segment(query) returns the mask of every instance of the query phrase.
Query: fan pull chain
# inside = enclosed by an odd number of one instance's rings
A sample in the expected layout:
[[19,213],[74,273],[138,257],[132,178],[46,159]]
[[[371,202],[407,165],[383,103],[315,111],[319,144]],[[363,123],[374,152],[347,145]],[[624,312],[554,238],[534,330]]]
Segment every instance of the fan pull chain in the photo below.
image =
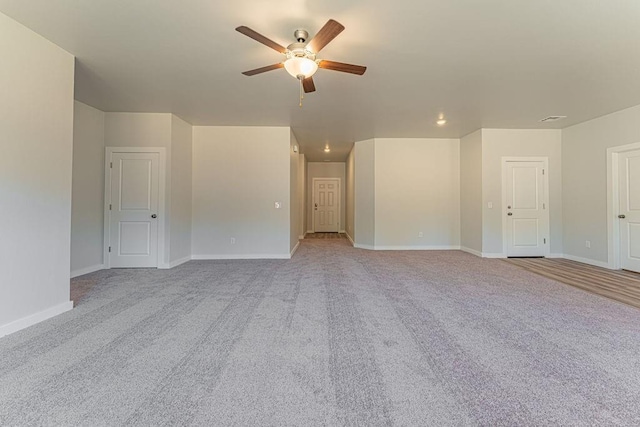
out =
[[303,81],[300,77],[299,79],[300,83],[300,100],[299,107],[302,108],[302,101],[304,97],[303,92]]

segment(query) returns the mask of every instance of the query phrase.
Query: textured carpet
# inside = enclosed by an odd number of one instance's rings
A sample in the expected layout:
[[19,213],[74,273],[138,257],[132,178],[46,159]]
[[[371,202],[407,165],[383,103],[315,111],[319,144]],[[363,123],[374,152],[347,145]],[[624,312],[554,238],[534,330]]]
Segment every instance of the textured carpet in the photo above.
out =
[[640,308],[640,273],[621,270],[611,270],[565,259],[531,258],[510,258],[505,261],[519,266],[537,274],[553,279],[580,289]]
[[236,261],[194,261],[171,270],[109,270],[90,275],[97,282],[74,310],[0,340],[0,425],[234,425],[241,426],[274,425],[496,425],[640,425],[640,310],[569,287],[499,260],[482,259],[460,252],[374,252],[351,248],[344,239],[305,239],[292,260]]

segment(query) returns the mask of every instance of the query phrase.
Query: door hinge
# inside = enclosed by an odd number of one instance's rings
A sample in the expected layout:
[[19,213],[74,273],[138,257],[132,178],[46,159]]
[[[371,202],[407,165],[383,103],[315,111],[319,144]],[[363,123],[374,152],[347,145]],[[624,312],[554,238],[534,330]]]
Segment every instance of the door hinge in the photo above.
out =
[[112,210],[112,204],[109,205],[109,210]]
[[108,251],[110,254],[111,250],[111,246],[108,247]]
[[546,205],[547,204],[543,203],[543,209],[546,209]]
[[546,238],[544,238],[543,241],[544,244],[546,244]]
[[542,175],[545,175],[545,171],[546,170],[542,169]]
[[114,167],[113,166],[113,162],[110,162],[110,168]]

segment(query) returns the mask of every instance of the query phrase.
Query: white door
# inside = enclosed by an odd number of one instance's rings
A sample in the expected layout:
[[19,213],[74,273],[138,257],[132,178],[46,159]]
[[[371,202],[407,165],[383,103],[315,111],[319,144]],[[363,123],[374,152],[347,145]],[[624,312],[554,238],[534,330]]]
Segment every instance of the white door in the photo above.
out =
[[619,211],[620,231],[620,266],[624,269],[640,272],[640,150],[639,150],[619,154],[619,191],[620,207]]
[[335,179],[314,179],[314,232],[339,232],[339,180]]
[[512,257],[545,256],[545,247],[548,235],[548,212],[545,198],[545,166],[543,161],[508,161],[505,166],[506,170],[505,182],[506,188],[506,242],[507,240],[506,255]]
[[119,152],[111,154],[111,180],[109,232],[109,266],[114,267],[158,267],[158,221],[157,217],[159,197],[159,153],[132,153]]

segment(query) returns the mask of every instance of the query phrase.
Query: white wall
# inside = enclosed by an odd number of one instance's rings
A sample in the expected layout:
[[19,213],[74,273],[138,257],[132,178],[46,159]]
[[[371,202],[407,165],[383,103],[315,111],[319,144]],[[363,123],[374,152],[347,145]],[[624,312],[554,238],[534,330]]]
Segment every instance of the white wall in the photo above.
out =
[[307,211],[306,206],[306,172],[307,162],[304,154],[299,154],[298,159],[298,194],[299,216],[299,222],[298,235],[299,239],[304,238],[307,229],[306,224]]
[[293,252],[299,243],[300,215],[301,217],[300,208],[299,169],[299,156],[297,152],[298,142],[292,130],[290,130],[289,163],[289,171],[290,175],[289,182],[289,201],[290,223],[290,231],[289,235],[290,239],[290,251]]
[[169,260],[172,266],[187,260],[191,257],[192,185],[192,125],[173,115],[171,119],[171,148],[170,152],[171,162],[171,184],[170,189],[171,195],[169,232],[170,232]]
[[482,130],[477,131],[460,139],[460,183],[461,245],[465,250],[469,250],[479,256],[482,251],[482,141]]
[[73,183],[71,229],[71,273],[72,277],[98,270],[104,268],[103,251],[104,191],[104,160],[105,154],[104,133],[105,113],[75,100],[74,107],[73,159]]
[[[192,252],[194,258],[215,258],[288,257],[290,249],[290,154],[290,129],[286,127],[210,127],[194,126],[193,131],[193,207]],[[283,203],[281,209],[273,208],[276,201]],[[229,243],[232,237],[236,239],[236,244]]]
[[345,215],[346,233],[355,243],[354,222],[355,187],[355,148],[352,148],[348,156],[345,167],[346,183],[345,182],[346,192]]
[[340,191],[340,217],[339,231],[342,232],[345,230],[345,206],[346,202],[345,181],[345,162],[309,162],[307,168],[307,217],[308,231],[313,232],[314,225],[313,220],[313,178],[340,178],[341,182]]
[[375,244],[375,153],[375,141],[372,139],[368,140],[355,142],[354,147],[354,165],[355,173],[354,196],[354,227],[355,237],[354,242],[356,247],[373,249]]
[[[502,157],[549,157],[549,173],[548,177],[550,189],[549,202],[550,226],[550,250],[552,254],[562,254],[562,179],[561,130],[522,130],[500,129],[482,129],[482,174],[483,196],[483,253],[497,256],[506,252],[503,247],[502,224],[504,217],[502,209]],[[488,202],[493,202],[493,209],[488,208]]]
[[[460,248],[460,159],[458,139],[407,139],[375,138],[375,249],[445,249]],[[423,237],[419,237],[419,232],[423,232]]]
[[0,234],[3,244],[0,244],[0,337],[72,308],[72,304],[69,300],[72,172],[74,57],[37,34],[0,13],[0,124],[0,140],[3,146],[0,161]]
[[[566,128],[562,130],[563,203],[564,225],[563,233],[564,239],[564,254],[604,263],[610,262],[608,255],[607,206],[607,165],[606,152],[607,148],[640,142],[640,105]],[[585,241],[591,241],[591,248],[586,248]]]
[[171,133],[172,115],[167,113],[115,113],[107,112],[105,115],[105,145],[109,147],[161,147],[170,148],[172,135]]

